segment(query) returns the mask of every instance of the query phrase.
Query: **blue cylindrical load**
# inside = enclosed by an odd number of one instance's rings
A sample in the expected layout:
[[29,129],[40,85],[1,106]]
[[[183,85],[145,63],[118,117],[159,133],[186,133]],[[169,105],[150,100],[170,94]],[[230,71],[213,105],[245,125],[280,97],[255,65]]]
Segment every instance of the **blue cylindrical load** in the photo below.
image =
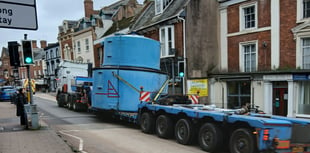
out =
[[[146,91],[151,92],[151,98],[155,98],[154,97],[163,85],[167,78],[167,75],[151,69],[145,70],[147,69],[142,70],[138,68],[118,67],[110,67],[108,68],[95,69],[93,72],[94,77],[94,81],[92,95],[92,107],[99,109],[106,110],[112,110],[124,112],[137,112],[139,103],[140,91],[140,87],[143,87],[143,90]],[[113,73],[116,74],[124,80],[128,82],[131,86],[125,83],[113,75]],[[163,94],[167,94],[167,88],[165,88]]]
[[118,66],[127,66],[142,67],[155,69],[160,70],[160,42],[142,36],[134,35],[117,35],[115,36],[109,37],[104,40],[104,59],[103,66],[111,66],[109,65]]

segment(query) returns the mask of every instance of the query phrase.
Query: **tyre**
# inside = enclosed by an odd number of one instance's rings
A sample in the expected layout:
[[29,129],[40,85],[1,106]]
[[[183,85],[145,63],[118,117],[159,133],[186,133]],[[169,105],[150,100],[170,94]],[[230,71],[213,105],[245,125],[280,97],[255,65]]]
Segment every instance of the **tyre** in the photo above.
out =
[[198,136],[198,141],[200,146],[204,151],[211,152],[217,152],[220,148],[222,144],[223,146],[223,135],[221,129],[219,129],[216,125],[209,123],[204,123],[200,128]]
[[58,107],[63,107],[64,106],[62,100],[63,100],[62,96],[63,98],[63,94],[57,94],[56,98]]
[[140,127],[142,131],[142,132],[147,133],[149,134],[154,132],[155,120],[152,114],[148,112],[144,112],[141,116],[140,121]]
[[229,143],[230,152],[233,153],[254,153],[257,151],[256,147],[255,138],[251,131],[249,129],[242,128],[235,130],[232,134]]
[[73,104],[76,103],[76,95],[71,95],[70,101],[68,103],[68,108],[71,110],[73,110]]
[[171,138],[173,134],[173,123],[170,117],[169,117],[165,115],[161,115],[159,116],[158,116],[156,120],[156,124],[155,128],[157,136],[163,138]]
[[188,119],[179,119],[175,126],[175,133],[176,141],[181,144],[185,145],[190,144],[193,142],[194,134],[194,126],[192,122]]
[[76,111],[80,111],[80,107],[78,103],[76,102],[74,102],[73,105],[73,110]]
[[68,109],[72,110],[72,96],[70,95],[68,95],[68,99],[67,106]]

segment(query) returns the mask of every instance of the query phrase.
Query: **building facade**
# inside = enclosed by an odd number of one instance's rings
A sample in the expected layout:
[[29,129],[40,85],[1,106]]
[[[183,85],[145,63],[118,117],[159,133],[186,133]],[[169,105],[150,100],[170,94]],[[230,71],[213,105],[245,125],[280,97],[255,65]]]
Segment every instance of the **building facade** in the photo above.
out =
[[185,7],[188,2],[187,0],[182,1],[172,0],[167,1],[161,0],[157,0],[155,1],[147,1],[146,5],[141,13],[131,28],[131,31],[137,34],[159,41],[161,45],[161,49],[160,53],[161,61],[160,59],[161,70],[165,72],[169,75],[170,82],[169,83],[169,94],[180,94],[185,93],[185,80],[186,76],[179,76],[178,71],[184,71],[184,66],[179,65],[186,65],[185,55],[185,31],[184,33],[185,24],[184,13]]
[[44,69],[45,74],[44,81],[47,86],[48,91],[52,91],[52,92],[56,91],[57,85],[56,80],[56,76],[55,71],[57,67],[61,61],[61,57],[60,52],[59,43],[55,43],[53,44],[49,44],[45,49],[44,47],[45,55],[46,69]]
[[219,19],[220,23],[220,52],[219,73],[211,73],[209,84],[211,92],[210,97],[211,102],[226,108],[238,108],[247,103],[257,105],[267,113],[278,115],[293,117],[310,117],[309,83],[310,79],[308,41],[310,36],[308,30],[309,13],[307,11],[310,7],[310,2],[306,0],[292,0],[288,1],[272,0],[232,0],[228,1],[218,1],[220,5]]

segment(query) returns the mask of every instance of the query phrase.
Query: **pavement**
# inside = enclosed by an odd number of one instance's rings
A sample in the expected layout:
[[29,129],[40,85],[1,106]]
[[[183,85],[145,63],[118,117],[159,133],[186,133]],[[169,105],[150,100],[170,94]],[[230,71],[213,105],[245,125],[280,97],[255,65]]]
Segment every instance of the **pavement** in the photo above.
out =
[[[56,132],[51,128],[39,117],[39,128],[34,130],[35,129],[26,129],[20,125],[20,119],[16,115],[16,106],[10,102],[0,102],[0,153],[73,153],[71,147],[58,136]],[[42,96],[43,93],[39,93],[37,94]],[[46,98],[51,95],[46,94]]]

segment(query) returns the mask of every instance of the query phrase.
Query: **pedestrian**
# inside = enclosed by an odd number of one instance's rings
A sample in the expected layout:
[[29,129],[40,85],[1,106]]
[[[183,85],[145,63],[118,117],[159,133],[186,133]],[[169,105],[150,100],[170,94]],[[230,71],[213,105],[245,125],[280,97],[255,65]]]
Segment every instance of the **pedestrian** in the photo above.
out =
[[24,88],[20,88],[19,91],[18,96],[17,94],[16,106],[17,110],[16,115],[19,116],[20,116],[20,123],[21,125],[25,125],[27,129],[27,117],[26,113],[24,109],[24,104],[27,104],[26,97],[24,92],[25,92]]

